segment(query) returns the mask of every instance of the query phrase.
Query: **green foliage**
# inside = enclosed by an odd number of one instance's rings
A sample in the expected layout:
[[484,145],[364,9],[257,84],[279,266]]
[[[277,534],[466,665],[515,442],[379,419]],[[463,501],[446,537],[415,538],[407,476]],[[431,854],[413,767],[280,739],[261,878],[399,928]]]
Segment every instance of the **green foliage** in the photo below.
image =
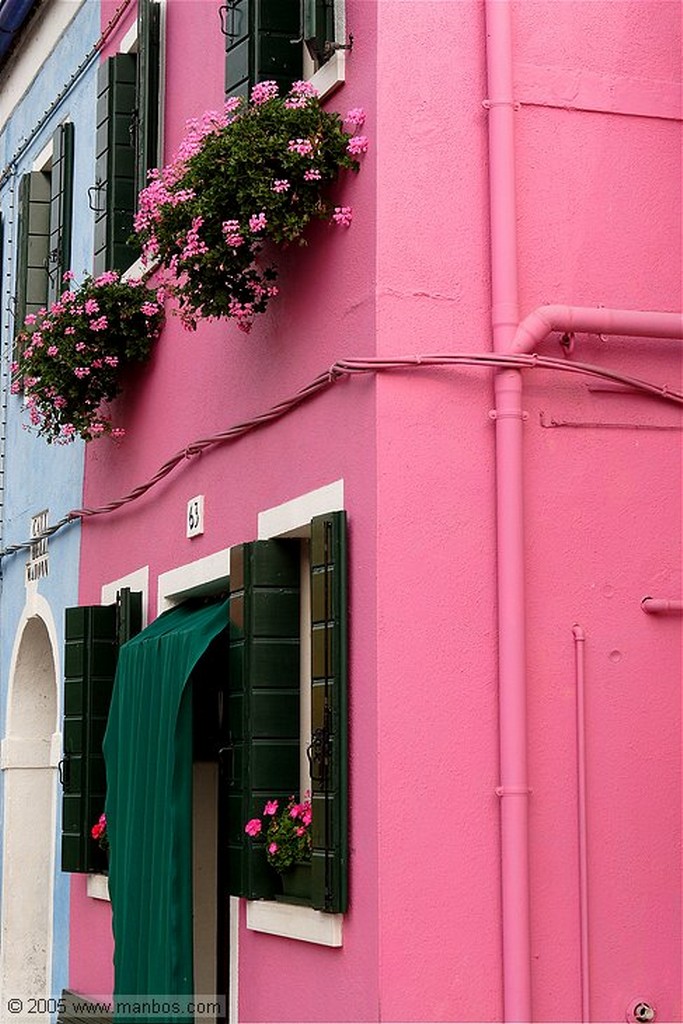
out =
[[245,832],[254,839],[262,835],[264,827],[263,822],[266,821],[265,844],[268,863],[279,872],[287,871],[293,864],[311,860],[312,846],[311,830],[312,816],[311,805],[308,798],[299,804],[292,795],[286,806],[280,809],[278,800],[267,801],[263,811],[263,820],[259,818],[251,819],[245,826]]
[[[16,339],[17,359],[12,365],[12,393],[23,392],[31,426],[49,442],[67,443],[79,436],[87,441],[108,433],[115,437],[122,437],[125,431],[114,426],[103,405],[116,397],[121,389],[121,373],[127,366],[146,361],[163,324],[163,308],[152,293],[139,282],[121,282],[115,272],[109,271],[94,279],[89,277],[74,291],[65,291],[51,307],[26,316],[25,326]],[[67,281],[74,275],[70,272],[64,275]]]
[[[351,136],[338,113],[323,110],[313,88],[305,82],[295,83],[287,97],[278,97],[275,82],[262,82],[254,88],[250,104],[232,97],[221,112],[211,111],[188,125],[189,131],[172,164],[150,174],[151,183],[140,195],[136,226],[146,261],[158,261],[165,272],[169,292],[177,298],[182,321],[192,330],[200,318],[231,317],[245,332],[276,292],[272,249],[263,248],[266,241],[281,247],[293,242],[305,245],[304,231],[311,219],[327,219],[348,226],[351,210],[334,207],[328,192],[342,169],[359,171],[357,155],[367,149],[367,139]],[[347,211],[340,220],[339,209]]]

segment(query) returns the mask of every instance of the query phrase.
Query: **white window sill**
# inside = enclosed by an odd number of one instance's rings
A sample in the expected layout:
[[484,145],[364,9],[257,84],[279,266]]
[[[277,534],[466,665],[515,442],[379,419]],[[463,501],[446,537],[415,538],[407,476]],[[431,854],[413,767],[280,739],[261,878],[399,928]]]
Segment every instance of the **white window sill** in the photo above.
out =
[[320,99],[325,99],[345,82],[346,51],[338,50],[307,80],[316,88]]
[[247,901],[247,929],[254,931],[331,947],[339,947],[343,946],[342,935],[343,915],[326,913],[307,907],[273,901]]
[[86,885],[87,897],[111,902],[110,901],[108,882],[108,876],[101,874],[89,874],[87,877]]

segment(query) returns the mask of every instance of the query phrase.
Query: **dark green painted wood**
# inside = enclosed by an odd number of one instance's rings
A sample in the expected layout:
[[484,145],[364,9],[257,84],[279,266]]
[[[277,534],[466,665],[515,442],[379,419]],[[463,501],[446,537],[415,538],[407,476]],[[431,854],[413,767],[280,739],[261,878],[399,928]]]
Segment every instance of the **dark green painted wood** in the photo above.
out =
[[304,8],[303,34],[305,43],[311,57],[314,61],[316,70],[329,59],[333,52],[328,45],[335,42],[334,0],[303,0]]
[[94,271],[99,274],[109,269],[124,270],[136,260],[140,253],[127,242],[132,233],[137,181],[135,141],[137,54],[115,54],[101,65],[98,74],[97,124],[96,131],[96,197]]
[[311,671],[312,731],[311,753],[313,822],[312,828],[313,846],[311,881],[311,901],[314,908],[331,912],[345,912],[348,904],[348,805],[347,696],[347,566],[346,513],[336,512],[314,518],[311,524]]
[[62,815],[62,870],[69,872],[90,872],[106,870],[106,857],[91,837],[90,830],[104,809],[106,782],[102,745],[111,700],[119,646],[140,631],[142,623],[142,595],[125,588],[120,592],[116,604],[105,606],[82,606],[65,609],[64,690],[64,756],[62,764],[63,792]]
[[56,1024],[111,1024],[113,1018],[111,1014],[105,1013],[102,1009],[97,1007],[97,1001],[64,988],[60,998],[60,1006]]
[[287,93],[293,82],[303,77],[303,56],[300,0],[237,0],[233,5],[228,5],[227,18],[225,87],[227,96],[247,96],[255,83],[267,80],[276,80],[281,94]]
[[48,267],[48,304],[54,303],[63,290],[63,273],[70,268],[72,228],[74,152],[74,125],[70,121],[60,125],[53,135],[53,152],[50,179],[50,223]]
[[260,816],[265,802],[273,798],[285,800],[299,788],[300,624],[299,594],[300,582],[300,549],[297,541],[275,540],[243,544],[231,549],[229,682],[227,716],[229,741],[221,756],[221,812],[227,822],[228,880],[229,893],[255,899],[274,896],[278,878],[266,862],[264,843],[256,843],[244,834],[244,826],[251,817]]
[[148,185],[147,172],[158,165],[158,157],[160,62],[160,4],[155,0],[138,0],[138,36],[136,132],[136,174],[138,192]]
[[35,313],[46,305],[48,293],[48,279],[47,266],[49,246],[50,204],[50,175],[41,171],[35,171],[23,175],[20,180],[18,195],[19,218],[17,272],[15,290],[15,334],[22,329],[26,314]]

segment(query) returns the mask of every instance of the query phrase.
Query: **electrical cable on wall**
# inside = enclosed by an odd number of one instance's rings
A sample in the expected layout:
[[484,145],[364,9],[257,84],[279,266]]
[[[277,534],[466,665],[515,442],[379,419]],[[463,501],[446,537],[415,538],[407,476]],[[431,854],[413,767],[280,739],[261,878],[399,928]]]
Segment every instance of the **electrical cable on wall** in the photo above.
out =
[[294,394],[252,418],[233,425],[223,431],[195,440],[166,460],[152,477],[120,498],[94,508],[86,507],[70,511],[65,517],[29,541],[11,545],[0,551],[0,558],[28,549],[42,539],[46,539],[72,523],[92,517],[111,513],[141,497],[168,475],[181,463],[207,450],[233,441],[256,429],[283,417],[308,400],[341,380],[354,375],[441,366],[486,366],[496,369],[545,369],[606,379],[676,405],[683,405],[683,392],[601,367],[579,362],[573,362],[535,354],[472,353],[455,353],[389,358],[341,359]]

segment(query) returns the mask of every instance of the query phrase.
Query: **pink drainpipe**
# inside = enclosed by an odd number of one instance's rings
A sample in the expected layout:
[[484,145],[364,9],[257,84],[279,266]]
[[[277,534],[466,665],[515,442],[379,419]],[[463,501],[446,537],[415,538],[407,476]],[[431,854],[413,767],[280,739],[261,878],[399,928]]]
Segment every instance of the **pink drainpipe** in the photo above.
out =
[[[526,678],[526,650],[523,489],[523,422],[521,370],[499,370],[495,377],[496,475],[500,783],[497,792],[501,800],[501,866],[504,1016],[507,1022],[532,1022],[529,869]],[[485,0],[488,97],[483,104],[488,109],[490,225],[493,350],[497,352],[530,352],[553,331],[584,331],[648,337],[683,338],[682,314],[563,306],[542,306],[519,323],[517,264],[511,4],[509,0]]]

